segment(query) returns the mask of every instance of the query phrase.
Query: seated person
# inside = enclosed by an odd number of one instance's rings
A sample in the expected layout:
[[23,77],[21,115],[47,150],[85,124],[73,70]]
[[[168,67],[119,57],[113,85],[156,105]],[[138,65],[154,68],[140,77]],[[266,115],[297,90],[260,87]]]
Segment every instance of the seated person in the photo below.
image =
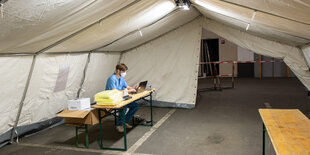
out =
[[[128,68],[125,64],[121,63],[117,65],[116,64],[116,69],[114,74],[109,77],[106,84],[106,90],[117,90],[124,91],[125,87],[126,88],[128,89],[128,93],[136,92],[136,89],[133,88],[127,85],[124,78],[126,76],[126,72],[128,69]],[[126,105],[123,109],[123,110],[127,111],[127,108],[129,108],[129,110],[125,116],[126,123],[126,127],[128,128],[132,128],[132,126],[128,124],[135,114],[139,108],[139,104],[135,102],[131,102],[131,103]],[[116,126],[116,130],[120,132],[124,132],[123,130],[122,121],[121,117],[123,113],[119,112],[119,118],[117,121]]]

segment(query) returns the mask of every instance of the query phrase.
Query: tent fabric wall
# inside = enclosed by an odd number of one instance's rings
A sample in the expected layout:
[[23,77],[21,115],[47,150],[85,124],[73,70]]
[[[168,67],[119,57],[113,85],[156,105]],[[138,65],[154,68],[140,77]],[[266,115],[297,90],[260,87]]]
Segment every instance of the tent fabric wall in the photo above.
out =
[[203,27],[208,30],[236,44],[241,47],[248,49],[258,54],[276,58],[283,59],[285,63],[289,66],[294,73],[307,88],[310,89],[310,73],[302,53],[301,49],[296,47],[269,40],[255,36],[250,34],[230,27],[212,20],[205,18],[204,19]]
[[195,9],[192,9],[187,11],[179,10],[162,19],[156,23],[150,26],[140,30],[142,34],[142,36],[140,35],[138,31],[131,35],[127,36],[108,46],[97,50],[100,51],[125,51],[129,49],[133,48],[161,35],[166,33],[177,27],[189,22],[201,14]]
[[82,0],[78,0],[70,1],[66,0],[54,1],[47,1],[29,0],[25,1],[13,0],[8,0],[3,7],[4,16],[1,20],[0,25],[0,53],[34,53],[79,30],[97,21],[102,18],[107,16],[123,7],[124,7],[130,4],[135,0],[119,0],[115,1],[107,0],[99,0],[101,1],[93,0],[88,1]]
[[[85,64],[87,58],[87,54],[76,54],[72,55],[68,54],[66,55],[42,55],[38,56],[36,62],[24,103],[18,125],[26,125],[46,120],[55,117],[56,113],[66,108],[66,104],[68,99],[72,99],[76,97],[82,77]],[[54,90],[60,69],[63,66],[69,66],[69,72],[67,81],[65,89],[61,91],[54,92]]]
[[1,119],[0,124],[0,134],[4,133],[11,129],[15,121],[18,109],[23,93],[29,71],[32,61],[32,57],[25,56],[27,57],[0,57],[0,64],[6,64],[0,66],[0,81],[1,85],[0,90],[0,115]]
[[[272,40],[280,41],[283,43],[295,46],[304,44],[310,42],[310,35],[309,33],[310,29],[310,25],[285,18],[278,17],[271,14],[240,6],[225,2],[226,1],[210,0],[191,0],[195,5],[199,11],[207,17],[219,22],[232,26],[241,30],[245,30],[248,24],[250,25],[247,32],[255,35],[259,35],[262,37],[268,38]],[[303,9],[308,8],[306,7],[302,7]],[[282,3],[287,3],[286,1]]]
[[105,87],[107,79],[114,73],[116,64],[117,64],[120,58],[120,52],[107,52],[103,53],[92,53],[86,74],[85,80],[81,93],[81,97],[88,97],[92,99],[93,102],[94,95],[99,92],[105,90]]
[[[81,94],[82,97],[92,97],[97,92],[103,90],[107,79],[114,71],[114,67],[120,59],[129,66],[127,79],[130,85],[134,85],[143,80],[148,80],[157,91],[153,97],[162,105],[191,108],[195,105],[199,59],[201,32],[203,27],[236,44],[260,54],[283,59],[305,86],[310,89],[310,73],[302,54],[309,51],[310,36],[310,21],[308,17],[310,4],[304,1],[282,1],[266,0],[262,3],[256,0],[191,0],[194,6],[190,11],[184,12],[177,9],[174,0],[105,0],[43,1],[33,0],[25,1],[9,0],[4,4],[3,9],[4,18],[0,18],[0,54],[7,53],[35,53],[46,48],[48,52],[92,52]],[[66,107],[66,100],[75,98],[83,78],[83,72],[88,58],[87,54],[76,53],[59,55],[41,54],[36,56],[35,65],[18,125],[20,127],[42,122],[55,117],[56,113]],[[0,134],[8,131],[15,120],[17,112],[32,61],[32,57],[23,57],[14,55],[16,57],[0,57],[0,63],[5,65],[0,66],[0,80],[1,84],[0,103],[2,119],[0,123]],[[62,68],[68,69],[69,73],[65,89],[55,91],[55,86]],[[114,53],[94,53],[94,51],[124,51],[121,57],[120,52]],[[196,19],[188,24],[181,26],[197,17],[199,12],[208,18]],[[139,36],[138,30],[142,30],[143,37]],[[76,32],[80,32],[73,36],[67,39],[67,37]],[[56,45],[48,49],[49,45]],[[249,24],[249,30],[245,30]]]
[[310,67],[310,43],[309,45],[305,45],[301,47],[303,54],[307,62],[309,69]]
[[310,1],[304,0],[280,0],[282,1],[266,0],[262,1],[254,0],[224,0],[224,1],[243,6],[251,8],[279,16],[282,16],[287,18],[290,19],[305,23],[310,24],[310,19],[308,15],[310,14]]
[[114,15],[92,26],[75,36],[46,51],[48,52],[52,52],[75,51],[90,51],[108,44],[120,38],[128,33],[139,29],[161,18],[169,13],[175,9],[175,5],[173,0],[144,0],[137,3],[126,9],[121,11]]
[[152,87],[156,89],[156,92],[154,96],[154,100],[164,102],[168,102],[177,104],[187,108],[193,108],[195,104],[197,87],[198,68],[199,64],[200,42],[202,29],[200,20],[197,19],[192,22],[185,25],[175,30],[170,32],[163,36],[123,54],[121,61],[129,67],[128,73],[125,79],[127,80],[129,85],[133,86],[144,80],[148,80]]

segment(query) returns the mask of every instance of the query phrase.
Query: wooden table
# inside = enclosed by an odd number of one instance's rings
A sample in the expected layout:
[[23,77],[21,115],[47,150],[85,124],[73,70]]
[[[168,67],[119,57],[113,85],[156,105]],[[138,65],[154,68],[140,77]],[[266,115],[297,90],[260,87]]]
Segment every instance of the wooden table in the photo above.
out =
[[[154,91],[154,89],[148,91],[146,91],[136,94],[129,95],[133,98],[124,101],[124,100],[115,105],[94,105],[91,107],[98,109],[99,120],[100,132],[100,148],[106,150],[114,150],[127,151],[127,137],[125,117],[126,110],[124,110],[124,107],[129,104],[137,100],[141,100],[141,99],[150,103],[150,113],[151,117],[150,124],[144,126],[153,126],[153,120],[152,101],[152,94]],[[107,110],[104,112],[110,112],[110,114],[114,115],[115,119],[115,125],[116,123],[116,115],[117,111],[120,111],[122,114],[122,120],[124,131],[124,148],[111,148],[103,147],[103,139],[102,122],[102,118],[103,120],[104,116],[101,116],[101,111],[105,110]],[[145,98],[150,97],[149,101]],[[114,111],[114,114],[111,113],[111,111]]]
[[266,128],[274,148],[277,155],[310,155],[310,120],[297,109],[259,109],[259,112],[263,121],[263,155],[265,154],[265,136]]

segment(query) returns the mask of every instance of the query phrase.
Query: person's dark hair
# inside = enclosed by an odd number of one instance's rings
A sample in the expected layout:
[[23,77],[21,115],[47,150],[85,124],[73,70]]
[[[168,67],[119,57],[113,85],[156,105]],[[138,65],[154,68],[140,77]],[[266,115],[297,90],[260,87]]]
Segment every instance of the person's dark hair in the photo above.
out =
[[116,66],[116,70],[124,71],[128,70],[128,67],[123,63],[118,64]]

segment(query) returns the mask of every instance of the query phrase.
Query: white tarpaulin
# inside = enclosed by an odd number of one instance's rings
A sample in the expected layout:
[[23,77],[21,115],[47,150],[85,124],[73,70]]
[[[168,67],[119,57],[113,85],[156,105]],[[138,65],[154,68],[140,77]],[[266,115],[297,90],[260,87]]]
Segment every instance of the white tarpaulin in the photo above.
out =
[[120,38],[128,33],[139,29],[161,18],[167,14],[175,9],[175,3],[171,0],[146,0],[140,1],[134,5],[100,22],[92,26],[81,33],[47,51],[50,52],[77,51],[88,51],[96,49],[108,44]]
[[309,63],[310,65],[310,45],[306,45],[300,48],[302,49],[302,50],[305,58],[307,62],[308,66],[309,67],[310,67]]
[[[287,19],[272,15],[268,13],[262,12],[232,4],[223,1],[213,0],[192,0],[193,3],[196,4],[198,10],[207,17],[214,20],[228,25],[234,27],[244,31],[248,28],[247,32],[263,37],[268,38],[272,40],[280,41],[286,44],[293,45],[301,45],[310,42],[310,25]],[[310,8],[306,5],[304,6],[310,10]]]
[[[155,100],[165,102],[167,107],[173,103],[178,107],[194,107],[196,96],[201,33],[202,27],[242,47],[263,55],[283,59],[305,86],[310,89],[310,76],[309,69],[303,56],[309,56],[310,30],[310,2],[303,0],[266,0],[262,1],[252,0],[192,0],[191,11],[178,10],[174,0],[63,0],[52,1],[32,0],[25,1],[8,0],[1,9],[0,28],[0,63],[1,83],[0,104],[1,110],[0,134],[8,130],[15,119],[30,69],[32,57],[10,57],[4,54],[21,53],[35,53],[40,51],[35,63],[28,90],[18,125],[28,125],[55,117],[56,113],[66,107],[66,101],[76,97],[84,78],[83,73],[86,68],[85,80],[80,93],[82,97],[92,97],[95,93],[104,89],[106,80],[113,72],[115,66],[120,59],[129,66],[127,80],[130,85],[134,85],[143,80],[148,80],[154,89],[156,87]],[[42,54],[41,52],[91,52],[89,64],[87,62],[89,54]],[[113,53],[95,53],[99,51],[120,51]],[[206,16],[195,20],[200,13]],[[122,58],[120,52],[124,52]]]
[[302,52],[299,48],[283,44],[273,41],[265,39],[249,34],[219,23],[209,19],[204,18],[203,27],[208,30],[242,47],[250,50],[254,52],[259,54],[277,58],[282,59],[290,68],[294,73],[307,88],[310,89],[310,72],[308,67],[302,54]]
[[[36,63],[32,77],[29,86],[28,92],[25,99],[19,123],[19,125],[26,125],[37,122],[42,121],[55,117],[56,113],[66,108],[67,100],[75,98],[82,78],[83,72],[87,57],[87,54],[69,54],[65,55],[42,55],[37,57]],[[54,90],[61,66],[69,66],[69,73],[65,89],[61,91],[54,92]]]
[[89,25],[131,3],[133,0],[91,0],[86,1],[84,0],[64,0],[52,1],[26,0],[28,1],[20,0],[8,0],[3,7],[4,17],[0,19],[0,53],[34,53],[71,34]]
[[0,92],[0,119],[0,133],[3,133],[11,129],[15,121],[18,109],[23,93],[32,59],[32,57],[0,57],[0,64],[6,64],[4,65],[0,65],[0,85],[1,83]]
[[236,60],[241,61],[254,61],[254,53],[251,51],[247,49],[243,48],[239,46],[238,47],[238,59]]
[[223,0],[229,2],[233,4],[237,4],[241,6],[248,7],[253,9],[258,10],[279,16],[285,17],[289,19],[295,20],[299,22],[310,24],[310,20],[309,16],[310,12],[310,1],[308,0],[266,0],[262,1],[256,0]]
[[81,93],[81,97],[88,97],[92,99],[92,102],[95,94],[101,91],[105,90],[105,86],[108,78],[115,72],[115,67],[118,62],[120,58],[120,54],[119,52],[115,52],[111,53],[112,52],[107,52],[105,53],[92,53],[90,58],[90,62],[87,70],[84,84]]
[[141,30],[141,35],[138,31],[133,34],[123,38],[112,44],[104,48],[98,49],[101,51],[124,51],[137,46],[146,42],[167,32],[173,29],[190,21],[194,18],[200,15],[199,12],[194,9],[187,11],[178,10],[165,18],[154,24]]
[[200,42],[202,30],[199,20],[194,20],[194,21],[165,35],[137,48],[123,54],[121,61],[129,67],[128,73],[125,79],[128,80],[128,84],[133,86],[144,80],[148,80],[152,87],[156,89],[156,93],[154,99],[158,101],[170,102],[180,104],[185,104],[186,107],[194,107],[196,96],[197,86],[198,68],[199,64]]

